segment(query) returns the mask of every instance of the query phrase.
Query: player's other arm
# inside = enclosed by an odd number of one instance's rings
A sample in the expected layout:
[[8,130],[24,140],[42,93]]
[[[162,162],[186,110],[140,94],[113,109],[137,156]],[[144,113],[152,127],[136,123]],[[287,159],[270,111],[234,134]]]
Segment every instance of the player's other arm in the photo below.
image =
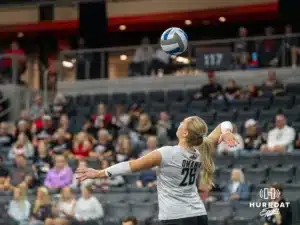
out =
[[227,121],[225,121],[220,124],[209,134],[207,138],[212,144],[216,145],[222,141],[224,141],[228,143],[230,146],[230,144],[234,145],[234,138],[231,142],[232,136],[233,126],[231,122]]
[[160,165],[161,161],[161,153],[158,151],[154,151],[138,159],[119,163],[108,168],[103,170],[96,170],[88,168],[86,169],[79,169],[76,171],[78,179],[82,181],[86,179],[93,179],[109,177],[116,176],[120,176],[140,171],[149,169]]

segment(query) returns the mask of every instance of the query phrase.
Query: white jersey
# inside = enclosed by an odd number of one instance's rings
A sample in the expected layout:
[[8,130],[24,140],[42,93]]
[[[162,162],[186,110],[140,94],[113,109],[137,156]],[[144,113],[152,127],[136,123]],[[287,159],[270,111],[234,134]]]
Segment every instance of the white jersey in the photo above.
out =
[[206,215],[207,213],[204,205],[199,195],[196,181],[200,173],[201,162],[199,153],[186,150],[178,146],[167,146],[158,149],[157,151],[161,153],[161,163],[158,169],[157,180],[158,201],[159,207],[159,220],[168,220],[185,218]]

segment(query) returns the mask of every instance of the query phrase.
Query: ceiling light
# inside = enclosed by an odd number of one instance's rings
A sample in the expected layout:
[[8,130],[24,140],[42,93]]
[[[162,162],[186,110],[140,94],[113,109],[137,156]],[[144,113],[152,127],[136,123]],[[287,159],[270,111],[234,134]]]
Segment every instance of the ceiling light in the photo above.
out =
[[226,22],[226,18],[224,17],[219,17],[219,21],[223,23]]
[[120,60],[124,61],[127,60],[127,55],[120,55]]
[[185,20],[185,24],[187,25],[191,25],[192,23],[192,21],[190,20]]
[[122,31],[126,30],[127,26],[126,28],[126,25],[121,25],[120,24],[119,29]]
[[208,20],[203,20],[202,23],[204,25],[209,25],[211,22]]
[[17,35],[18,38],[20,38],[24,37],[24,33],[23,32],[19,32]]

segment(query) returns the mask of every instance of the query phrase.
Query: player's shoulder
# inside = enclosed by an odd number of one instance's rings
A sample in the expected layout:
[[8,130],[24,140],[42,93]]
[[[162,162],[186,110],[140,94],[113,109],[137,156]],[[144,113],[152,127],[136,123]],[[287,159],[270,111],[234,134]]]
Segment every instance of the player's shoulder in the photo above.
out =
[[162,161],[166,161],[171,160],[174,155],[179,150],[178,146],[164,146],[162,147],[157,149],[157,151],[161,154],[162,160]]
[[164,146],[159,148],[156,150],[162,153],[163,151],[163,153],[167,152],[172,153],[170,152],[174,152],[174,150],[178,150],[179,149],[178,146]]

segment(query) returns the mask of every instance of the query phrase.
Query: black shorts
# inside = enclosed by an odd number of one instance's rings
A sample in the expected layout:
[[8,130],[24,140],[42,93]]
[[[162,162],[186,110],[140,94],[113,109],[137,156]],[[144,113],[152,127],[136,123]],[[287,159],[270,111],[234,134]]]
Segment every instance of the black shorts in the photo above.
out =
[[163,225],[208,225],[208,219],[207,215],[202,215],[204,216],[192,217],[179,219],[169,220],[162,220],[161,223]]

